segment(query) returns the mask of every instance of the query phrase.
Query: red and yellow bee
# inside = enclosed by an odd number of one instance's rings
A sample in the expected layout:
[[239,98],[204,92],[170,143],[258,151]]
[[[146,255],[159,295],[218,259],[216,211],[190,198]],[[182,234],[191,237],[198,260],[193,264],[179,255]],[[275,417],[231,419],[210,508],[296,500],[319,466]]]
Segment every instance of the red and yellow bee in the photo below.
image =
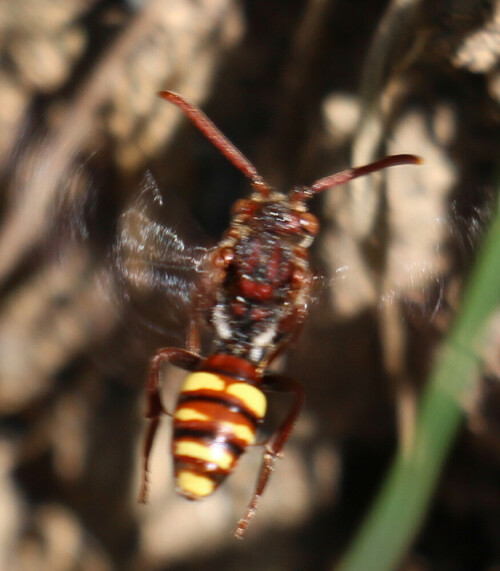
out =
[[[289,392],[295,397],[286,418],[264,445],[263,462],[253,496],[244,515],[237,525],[236,536],[243,537],[267,483],[274,463],[290,435],[303,403],[303,387],[291,378],[268,371],[268,366],[295,338],[306,316],[313,277],[309,267],[308,250],[319,230],[319,221],[307,210],[307,200],[324,190],[386,167],[405,164],[419,164],[422,160],[412,155],[398,155],[387,157],[369,165],[344,171],[321,179],[306,187],[294,187],[286,194],[274,191],[260,176],[254,166],[220,132],[200,110],[175,93],[164,90],[160,96],[178,106],[207,137],[251,182],[253,190],[249,198],[237,201],[233,207],[231,223],[218,245],[203,256],[204,277],[192,307],[187,349],[165,348],[158,351],[152,359],[147,387],[147,417],[149,421],[144,450],[144,476],[140,499],[145,502],[147,494],[148,460],[161,414],[169,414],[162,405],[160,397],[160,370],[162,363],[167,362],[191,372],[184,381],[173,416],[174,432],[172,444],[177,490],[186,498],[196,500],[210,495],[234,469],[242,453],[256,441],[257,428],[266,415],[267,402],[265,391]],[[206,359],[200,355],[199,329],[203,320],[213,331],[213,348]]]

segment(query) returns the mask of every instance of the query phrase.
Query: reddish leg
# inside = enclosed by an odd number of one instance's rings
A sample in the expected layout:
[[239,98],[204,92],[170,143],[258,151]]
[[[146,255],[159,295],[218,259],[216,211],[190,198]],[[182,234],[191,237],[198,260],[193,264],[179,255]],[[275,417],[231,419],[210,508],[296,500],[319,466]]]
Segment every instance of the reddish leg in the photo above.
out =
[[200,334],[200,301],[198,295],[194,300],[193,304],[191,308],[186,340],[187,352],[199,355],[201,345]]
[[147,428],[143,451],[143,478],[139,498],[139,502],[146,503],[147,499],[148,483],[148,467],[149,459],[155,435],[158,427],[161,414],[172,415],[164,409],[161,401],[160,390],[161,386],[160,377],[160,371],[162,364],[166,361],[180,368],[190,371],[196,370],[202,358],[195,354],[179,348],[162,348],[153,357],[151,361],[146,392],[146,417],[149,421]]
[[250,521],[257,509],[260,499],[269,479],[271,473],[273,469],[275,460],[280,457],[281,450],[290,436],[296,421],[304,402],[304,389],[299,383],[290,378],[278,375],[271,374],[263,376],[263,388],[274,391],[285,392],[292,394],[295,400],[286,418],[265,444],[265,450],[262,464],[254,493],[244,515],[238,523],[235,533],[236,538],[242,539],[248,527]]

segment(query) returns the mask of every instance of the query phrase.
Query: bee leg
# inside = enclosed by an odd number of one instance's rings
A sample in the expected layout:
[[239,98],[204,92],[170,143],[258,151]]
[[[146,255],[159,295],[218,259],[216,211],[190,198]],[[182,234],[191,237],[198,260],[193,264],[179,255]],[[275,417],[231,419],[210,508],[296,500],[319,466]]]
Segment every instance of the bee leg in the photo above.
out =
[[235,533],[236,538],[242,539],[248,527],[250,521],[257,509],[261,497],[274,467],[275,460],[280,457],[281,451],[291,433],[304,402],[304,389],[299,383],[290,378],[279,375],[270,374],[263,377],[263,388],[268,390],[288,393],[294,395],[294,401],[288,414],[282,423],[265,444],[265,450],[262,464],[254,493],[244,515],[239,521]]
[[162,364],[166,361],[178,367],[191,371],[197,368],[202,358],[193,353],[177,348],[162,348],[153,357],[151,361],[146,392],[146,412],[145,417],[149,420],[145,437],[143,451],[143,475],[139,499],[139,503],[146,503],[147,499],[148,485],[148,469],[149,459],[154,439],[159,423],[161,414],[172,415],[163,406],[161,401],[160,390],[161,386],[160,377],[160,371]]
[[188,329],[186,342],[188,351],[197,355],[200,351],[200,327],[197,319],[194,317],[190,319]]

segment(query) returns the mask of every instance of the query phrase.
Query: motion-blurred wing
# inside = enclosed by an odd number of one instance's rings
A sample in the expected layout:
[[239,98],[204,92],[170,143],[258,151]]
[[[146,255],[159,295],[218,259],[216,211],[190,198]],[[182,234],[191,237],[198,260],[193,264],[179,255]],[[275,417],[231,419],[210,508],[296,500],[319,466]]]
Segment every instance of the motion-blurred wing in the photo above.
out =
[[169,205],[165,203],[151,174],[147,172],[138,196],[120,218],[116,243],[113,250],[113,260],[116,274],[123,294],[142,316],[144,320],[150,321],[152,326],[163,328],[173,326],[185,320],[197,294],[202,280],[208,281],[209,268],[207,264],[211,248],[190,245],[181,236],[175,225],[173,209],[169,212]]

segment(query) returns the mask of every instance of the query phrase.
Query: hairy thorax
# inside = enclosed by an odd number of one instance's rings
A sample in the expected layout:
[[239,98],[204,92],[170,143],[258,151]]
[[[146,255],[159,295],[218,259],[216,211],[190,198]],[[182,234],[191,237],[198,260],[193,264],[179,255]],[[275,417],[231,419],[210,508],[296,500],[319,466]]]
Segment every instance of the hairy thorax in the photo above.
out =
[[219,252],[224,260],[224,270],[210,318],[216,332],[215,349],[245,358],[259,366],[265,366],[280,347],[289,341],[292,332],[301,318],[302,309],[307,302],[309,275],[307,253],[301,221],[303,215],[292,208],[285,196],[276,194],[273,199],[256,204],[242,201],[235,206],[242,211],[236,216]]

